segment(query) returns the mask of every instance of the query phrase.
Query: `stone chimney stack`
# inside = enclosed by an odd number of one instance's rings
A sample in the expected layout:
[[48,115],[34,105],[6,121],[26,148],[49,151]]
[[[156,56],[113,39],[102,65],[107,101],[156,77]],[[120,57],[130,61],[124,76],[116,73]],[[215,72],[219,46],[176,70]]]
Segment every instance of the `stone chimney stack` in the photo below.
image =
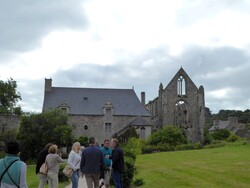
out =
[[141,102],[145,107],[145,92],[141,92]]
[[45,77],[45,92],[51,92],[52,90],[52,79],[50,78],[51,79],[46,79]]

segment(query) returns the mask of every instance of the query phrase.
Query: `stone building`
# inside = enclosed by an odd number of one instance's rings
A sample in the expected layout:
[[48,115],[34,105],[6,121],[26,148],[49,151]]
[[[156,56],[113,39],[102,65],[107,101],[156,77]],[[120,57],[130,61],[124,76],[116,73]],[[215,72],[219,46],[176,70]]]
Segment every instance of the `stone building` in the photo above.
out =
[[229,116],[228,121],[217,120],[219,119],[213,121],[213,125],[209,130],[209,132],[214,132],[221,129],[225,129],[230,131],[237,135],[238,136],[245,138],[250,138],[250,130],[246,129],[246,124],[239,123],[238,121],[238,117],[230,117]]
[[198,89],[196,86],[184,70],[185,69],[181,68],[179,70],[166,87],[164,89],[162,83],[159,86],[158,97],[148,103],[145,107],[149,110],[154,126],[153,130],[157,130],[165,126],[170,125],[174,125],[182,129],[184,134],[186,135],[189,141],[194,142],[203,141],[203,137],[205,122],[205,110],[204,89],[201,85]]
[[97,137],[101,143],[105,138],[109,138],[124,131],[129,128],[134,127],[136,128],[137,132],[141,138],[147,138],[151,133],[151,124],[150,115],[145,107],[145,97],[140,101],[133,89],[115,89],[81,88],[59,87],[52,87],[52,79],[45,79],[45,91],[44,96],[43,111],[59,108],[69,115],[69,123],[73,128],[75,137],[84,136],[92,136]]

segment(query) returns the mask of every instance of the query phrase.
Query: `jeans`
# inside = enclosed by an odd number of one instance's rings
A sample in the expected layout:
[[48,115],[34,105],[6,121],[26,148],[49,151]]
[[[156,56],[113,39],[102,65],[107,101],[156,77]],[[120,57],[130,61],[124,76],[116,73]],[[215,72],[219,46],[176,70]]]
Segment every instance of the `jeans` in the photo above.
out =
[[113,171],[113,177],[114,183],[116,188],[123,188],[122,179],[122,173],[118,171],[114,170]]
[[78,188],[79,174],[79,170],[75,170],[77,171],[73,171],[73,173],[71,177],[72,184],[72,188]]

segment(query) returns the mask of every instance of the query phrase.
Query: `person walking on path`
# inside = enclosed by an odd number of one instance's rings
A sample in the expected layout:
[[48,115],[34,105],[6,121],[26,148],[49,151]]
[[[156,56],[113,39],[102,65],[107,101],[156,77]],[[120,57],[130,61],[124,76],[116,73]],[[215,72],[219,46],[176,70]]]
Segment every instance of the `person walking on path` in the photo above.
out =
[[69,166],[73,169],[73,173],[71,177],[72,187],[73,188],[78,188],[79,177],[79,173],[81,158],[79,151],[81,150],[81,146],[79,142],[75,142],[72,146],[72,149],[70,153],[68,158],[68,162]]
[[101,150],[95,146],[95,139],[94,137],[90,137],[89,140],[89,147],[85,148],[82,153],[80,168],[80,169],[82,173],[85,177],[87,185],[87,188],[93,188],[93,184],[94,184],[94,188],[99,188],[99,179],[101,171],[104,167],[104,162],[103,155]]
[[20,144],[16,141],[9,141],[8,143],[7,141],[5,148],[5,152],[7,155],[2,159],[0,159],[0,187],[3,188],[28,188],[26,178],[27,169],[27,165],[23,162],[21,161],[19,157],[20,153]]
[[45,186],[47,182],[47,175],[46,175],[39,173],[39,170],[42,165],[45,161],[47,154],[48,156],[48,151],[49,147],[53,144],[52,143],[48,143],[38,154],[36,166],[36,173],[39,178],[39,184],[38,188],[45,188]]
[[113,177],[114,183],[116,188],[123,188],[122,178],[122,174],[124,169],[124,155],[123,151],[120,147],[117,139],[112,139],[111,142],[111,146],[113,150],[112,153],[112,165]]
[[58,181],[59,165],[60,163],[65,162],[57,153],[58,152],[58,148],[57,145],[51,145],[48,150],[49,154],[46,156],[46,160],[45,161],[47,165],[48,169],[47,175],[48,179],[48,187],[51,188],[58,188]]
[[105,164],[104,173],[104,180],[103,182],[106,188],[108,188],[110,180],[112,167],[112,159],[111,161],[112,155],[112,150],[110,146],[110,141],[109,139],[105,139],[104,142],[104,144],[102,148],[101,149],[103,153],[104,159],[104,166]]

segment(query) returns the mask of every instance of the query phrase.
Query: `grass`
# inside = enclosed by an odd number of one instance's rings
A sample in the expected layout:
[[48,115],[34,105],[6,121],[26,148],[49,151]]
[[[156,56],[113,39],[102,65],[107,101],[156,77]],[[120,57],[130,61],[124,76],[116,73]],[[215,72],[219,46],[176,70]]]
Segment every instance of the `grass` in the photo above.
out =
[[146,183],[140,187],[143,188],[160,188],[174,187],[186,188],[188,187],[197,188],[250,188],[250,143],[245,145],[233,145],[217,148],[171,152],[166,152],[143,155],[137,156],[136,163],[136,167],[137,171],[136,178],[142,178]]
[[[39,178],[36,176],[35,171],[35,165],[28,165],[27,172],[27,179],[28,187],[31,188],[37,188],[39,184]],[[59,184],[59,188],[64,188],[69,184],[69,180],[68,182],[63,182]],[[49,186],[47,184],[46,188]]]

